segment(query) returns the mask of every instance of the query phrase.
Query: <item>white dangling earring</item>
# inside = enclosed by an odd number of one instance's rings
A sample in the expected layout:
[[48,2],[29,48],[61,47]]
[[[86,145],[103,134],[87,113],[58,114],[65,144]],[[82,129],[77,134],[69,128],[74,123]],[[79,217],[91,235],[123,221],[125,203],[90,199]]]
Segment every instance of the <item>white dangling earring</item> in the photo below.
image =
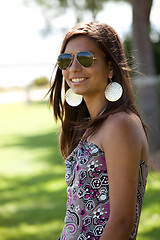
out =
[[83,100],[82,95],[81,95],[74,93],[72,89],[70,88],[66,91],[65,98],[66,101],[70,106],[75,107],[81,104],[82,100]]
[[113,102],[119,100],[121,98],[123,91],[122,86],[117,82],[112,82],[111,78],[110,80],[110,83],[106,86],[105,91],[104,93],[107,100]]

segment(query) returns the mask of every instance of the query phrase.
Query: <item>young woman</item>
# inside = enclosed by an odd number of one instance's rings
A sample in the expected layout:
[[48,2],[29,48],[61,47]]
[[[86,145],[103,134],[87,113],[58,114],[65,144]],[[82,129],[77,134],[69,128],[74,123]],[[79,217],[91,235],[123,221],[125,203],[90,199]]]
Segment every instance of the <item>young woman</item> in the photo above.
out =
[[[58,66],[54,81],[50,91],[50,103],[53,107],[54,113],[56,120],[60,119],[62,124],[60,140],[60,146],[62,154],[65,158],[66,172],[65,180],[68,185],[67,191],[68,197],[64,228],[61,235],[60,240],[78,240],[86,240],[90,239],[101,240],[121,240],[136,239],[140,215],[145,188],[147,175],[148,147],[146,132],[146,127],[141,119],[136,106],[133,94],[128,65],[127,65],[123,47],[117,33],[108,25],[97,22],[79,23],[67,33],[62,44],[61,52],[58,58]],[[63,95],[65,91],[65,98]]]

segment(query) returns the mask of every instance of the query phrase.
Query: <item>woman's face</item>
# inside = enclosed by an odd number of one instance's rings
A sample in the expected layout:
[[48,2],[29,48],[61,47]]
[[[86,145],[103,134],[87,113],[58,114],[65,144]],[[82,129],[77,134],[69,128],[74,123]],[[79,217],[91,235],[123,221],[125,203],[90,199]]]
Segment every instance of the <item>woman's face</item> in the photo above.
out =
[[111,64],[107,64],[105,60],[105,55],[103,52],[92,39],[89,38],[84,36],[79,36],[69,41],[66,47],[65,52],[66,53],[75,53],[81,51],[88,51],[92,53],[96,59],[94,60],[94,64],[89,68],[84,67],[80,65],[77,61],[75,55],[73,62],[71,66],[65,70],[62,71],[64,77],[66,81],[69,86],[74,92],[83,96],[84,100],[90,96],[92,97],[96,97],[97,96],[105,98],[104,95],[104,91],[106,86],[108,82],[108,78],[112,78],[113,73],[112,69]]

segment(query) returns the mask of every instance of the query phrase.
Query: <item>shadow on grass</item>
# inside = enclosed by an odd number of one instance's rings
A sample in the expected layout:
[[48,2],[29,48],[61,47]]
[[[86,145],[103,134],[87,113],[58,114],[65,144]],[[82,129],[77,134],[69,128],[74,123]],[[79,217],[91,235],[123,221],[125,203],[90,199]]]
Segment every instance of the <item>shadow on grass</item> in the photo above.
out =
[[150,188],[146,193],[144,199],[143,206],[143,210],[147,209],[151,209],[152,208],[153,210],[154,205],[159,205],[160,201],[160,190]]
[[59,151],[58,142],[58,134],[57,136],[56,132],[51,133],[49,132],[50,133],[46,133],[30,136],[19,136],[19,141],[14,144],[10,145],[6,145],[6,147],[14,146],[26,148],[32,149],[39,148],[44,148],[49,147],[55,150],[55,149]]
[[142,240],[144,239],[149,240],[159,240],[160,234],[160,227],[153,227],[152,229],[143,233],[141,233],[139,234],[139,238],[137,239]]
[[[65,213],[66,197],[66,192],[65,187],[59,190],[54,190],[54,183],[53,185],[53,189],[45,190],[45,185],[47,189],[47,184],[52,182],[56,179],[57,181],[62,179],[62,177],[54,176],[51,174],[41,174],[30,179],[16,179],[15,183],[16,187],[7,190],[0,193],[1,197],[0,205],[2,210],[0,216],[0,233],[2,228],[6,228],[4,239],[34,239],[45,239],[49,240],[53,239],[57,239],[61,232],[63,227],[63,221]],[[10,232],[11,237],[7,238],[8,233],[7,229],[16,229],[16,236]],[[39,229],[39,231],[34,234],[30,232],[30,228],[35,230]],[[55,230],[54,227],[57,221],[60,223]],[[26,230],[21,229],[21,225],[27,226]],[[12,181],[12,179],[2,179],[8,181]],[[22,231],[18,232],[19,227]],[[46,231],[45,226],[48,226]]]
[[[3,227],[13,227],[18,226],[22,223],[25,223],[30,225],[45,224],[49,222],[53,222],[54,220],[59,221],[63,220],[64,216],[65,208],[64,200],[65,202],[65,191],[64,189],[59,191],[53,192],[55,193],[40,190],[35,192],[36,193],[22,193],[20,197],[18,193],[14,198],[10,197],[10,203],[9,205],[7,200],[4,205],[2,202],[3,207],[6,208],[6,211],[1,213],[0,222],[0,226]],[[5,206],[6,203],[9,206]]]
[[[30,151],[34,149],[38,151],[38,149],[44,149],[44,152],[45,150],[47,157],[45,158],[39,160],[41,160],[51,164],[52,165],[58,164],[62,165],[64,161],[63,161],[59,150],[58,137],[57,131],[53,132],[50,132],[36,135],[26,136],[22,136],[20,134],[15,142],[16,143],[12,143],[2,144],[2,147],[7,149],[13,147],[27,149],[25,150]],[[48,155],[47,155],[50,151],[51,152],[50,156]]]

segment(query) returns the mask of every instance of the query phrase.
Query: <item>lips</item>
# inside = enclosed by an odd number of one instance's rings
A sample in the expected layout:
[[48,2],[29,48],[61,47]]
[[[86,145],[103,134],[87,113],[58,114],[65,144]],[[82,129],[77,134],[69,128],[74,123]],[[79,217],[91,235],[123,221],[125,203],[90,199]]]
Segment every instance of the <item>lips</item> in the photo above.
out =
[[74,83],[82,82],[88,79],[86,78],[73,78],[70,80]]

